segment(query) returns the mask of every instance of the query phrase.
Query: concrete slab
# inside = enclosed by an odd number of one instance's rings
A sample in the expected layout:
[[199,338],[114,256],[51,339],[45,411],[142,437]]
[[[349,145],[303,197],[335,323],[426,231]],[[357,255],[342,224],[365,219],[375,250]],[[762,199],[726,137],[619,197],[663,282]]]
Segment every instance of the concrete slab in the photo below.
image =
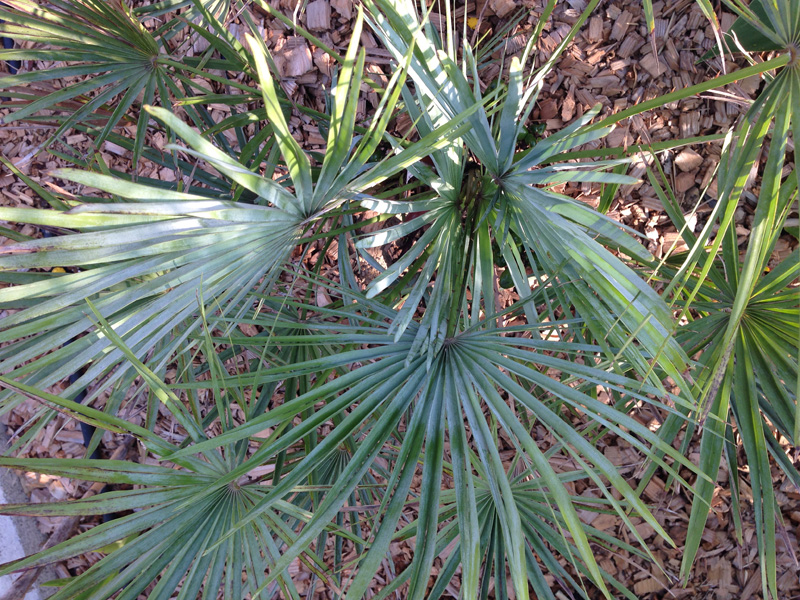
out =
[[[30,533],[26,527],[19,528],[13,518],[6,516],[0,516],[0,564],[23,557],[27,555],[22,539]],[[15,575],[0,577],[0,596],[6,595],[13,590]],[[33,588],[24,596],[24,600],[43,600],[38,588]],[[8,485],[4,482],[9,476],[0,478],[0,503],[10,503],[2,489]]]
[[[36,552],[41,548],[45,538],[37,528],[36,520],[32,518],[0,516],[0,564],[17,559]],[[19,503],[29,501],[22,489],[15,473],[3,468],[0,472],[0,503]],[[9,597],[21,600],[42,600],[53,593],[55,589],[51,588],[47,592],[36,585],[23,597],[16,595],[7,596],[14,590],[14,583],[18,576],[14,574],[8,576],[0,577],[0,597]],[[4,432],[0,432],[0,448],[5,449],[7,440]],[[45,581],[53,577],[45,575],[41,580]]]

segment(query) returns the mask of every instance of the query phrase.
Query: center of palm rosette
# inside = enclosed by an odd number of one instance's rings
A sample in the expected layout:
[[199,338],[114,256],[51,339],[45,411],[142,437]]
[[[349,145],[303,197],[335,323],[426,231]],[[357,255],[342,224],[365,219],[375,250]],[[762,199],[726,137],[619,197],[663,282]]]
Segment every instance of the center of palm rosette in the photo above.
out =
[[792,68],[800,67],[800,43],[794,43],[789,45],[788,50],[789,50],[790,58],[789,63],[786,65],[789,67],[794,67]]
[[471,215],[480,204],[482,196],[482,176],[479,166],[471,160],[466,167],[465,174],[462,184],[459,199],[459,208],[461,212],[462,224],[466,228],[469,224]]

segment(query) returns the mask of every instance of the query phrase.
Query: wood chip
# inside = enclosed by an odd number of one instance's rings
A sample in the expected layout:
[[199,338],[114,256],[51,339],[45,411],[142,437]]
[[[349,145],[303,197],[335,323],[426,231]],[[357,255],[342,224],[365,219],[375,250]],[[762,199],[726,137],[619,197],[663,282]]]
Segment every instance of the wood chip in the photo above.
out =
[[553,98],[549,98],[541,102],[540,107],[540,120],[548,120],[554,118],[558,113],[558,109],[556,101]]
[[326,76],[330,77],[335,59],[321,49],[314,50],[313,60],[315,65],[320,72]]
[[688,247],[680,234],[676,231],[669,231],[664,233],[663,237],[662,248],[665,253],[669,251],[676,252],[682,252],[688,250]]
[[594,527],[601,530],[609,530],[617,524],[617,519],[614,515],[606,514],[601,514],[593,520],[592,525]]
[[344,19],[348,20],[352,18],[353,12],[352,13],[353,4],[352,0],[331,0],[331,5],[334,10]]
[[700,113],[693,111],[691,112],[682,113],[679,118],[679,124],[681,137],[688,137],[697,136],[700,131]]
[[663,588],[662,584],[653,578],[649,578],[636,582],[633,587],[634,593],[638,596],[655,592],[662,590]]
[[311,53],[304,39],[298,36],[293,38],[293,41],[291,45],[287,42],[288,51],[283,56],[284,60],[283,65],[283,75],[286,77],[297,77],[304,74],[310,70],[313,66]]
[[632,14],[625,10],[622,11],[612,27],[610,38],[619,41],[624,38],[629,26],[631,23]]
[[676,180],[675,186],[678,193],[684,193],[690,189],[695,186],[695,175],[690,172],[682,172],[677,175]]
[[755,595],[756,591],[760,589],[761,585],[761,569],[759,566],[748,580],[746,585],[740,596],[740,600],[749,600]]
[[502,18],[509,14],[517,8],[517,3],[513,0],[489,0],[489,5],[498,17]]
[[645,42],[643,38],[635,34],[633,34],[625,37],[622,41],[617,52],[618,56],[623,59],[630,58],[637,50],[643,46]]
[[645,522],[637,524],[634,527],[638,534],[645,540],[649,538],[655,534],[654,528],[649,524]]
[[663,211],[663,205],[657,197],[651,196],[642,196],[639,203],[641,207],[651,211]]
[[592,89],[599,88],[604,88],[615,85],[619,85],[619,80],[616,76],[612,75],[607,75],[605,76],[599,76],[593,77],[589,79],[588,84]]
[[593,16],[590,20],[587,35],[587,39],[591,42],[599,42],[603,40],[603,21],[601,17],[597,16]]
[[654,21],[654,28],[653,35],[658,39],[663,39],[666,37],[669,23],[669,21],[665,19],[656,18]]
[[566,122],[570,121],[573,118],[576,104],[574,96],[575,92],[575,86],[572,86],[569,91],[565,99],[563,104],[561,113],[562,119]]
[[119,156],[123,157],[129,154],[128,150],[112,142],[106,140],[104,143],[104,148],[110,152]]
[[663,75],[667,73],[669,69],[665,62],[652,54],[648,54],[642,58],[640,62],[641,66],[649,72],[651,76],[655,78]]
[[672,39],[668,39],[665,44],[665,49],[663,53],[663,58],[670,69],[676,71],[680,70],[680,56]]
[[320,31],[330,29],[331,11],[330,3],[326,0],[316,0],[313,2],[309,3],[306,9],[306,23],[308,28],[313,31]]
[[703,162],[703,157],[693,150],[689,149],[685,149],[675,157],[675,164],[682,172],[689,172],[699,167]]

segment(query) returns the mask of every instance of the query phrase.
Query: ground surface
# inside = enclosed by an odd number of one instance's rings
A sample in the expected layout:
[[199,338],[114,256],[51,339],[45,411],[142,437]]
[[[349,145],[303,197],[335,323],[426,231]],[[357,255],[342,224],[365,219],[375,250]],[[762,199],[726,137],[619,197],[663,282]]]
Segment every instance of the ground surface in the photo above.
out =
[[[714,44],[712,31],[692,0],[656,3],[656,55],[645,28],[640,0],[605,0],[600,5],[550,77],[532,118],[548,133],[560,129],[599,101],[607,114],[718,74],[720,65],[695,63]],[[761,576],[758,567],[749,488],[744,484],[742,540],[737,540],[731,512],[731,495],[724,483],[731,476],[722,469],[713,508],[691,580],[685,588],[676,580],[691,501],[685,494],[664,490],[658,478],[644,492],[657,517],[678,545],[669,549],[646,523],[636,525],[665,570],[622,552],[602,555],[601,564],[641,598],[750,599],[761,598]],[[605,142],[612,147],[723,132],[733,124],[761,85],[757,78],[726,87],[724,91],[675,103],[631,119]],[[253,17],[264,22],[266,42],[284,76],[280,84],[291,98],[312,108],[323,109],[324,91],[330,85],[330,64],[324,54],[279,23],[254,10]],[[661,163],[687,215],[698,231],[715,197],[713,174],[719,160],[721,144],[714,143],[663,154]],[[646,235],[649,249],[660,259],[679,239],[662,210],[653,188],[645,183],[621,189],[610,214]],[[787,600],[800,597],[797,556],[800,536],[800,494],[774,469],[774,483],[784,513],[778,541],[779,585]],[[23,126],[0,128],[0,152],[44,185],[64,185],[46,174],[61,162],[35,150],[47,131]],[[299,19],[326,43],[341,50],[348,42],[354,15],[352,0],[319,0],[310,4],[308,15]],[[58,419],[45,429],[29,451],[32,456],[83,456],[82,438],[76,424]],[[23,474],[25,490],[36,502],[78,497],[87,489],[83,483]],[[497,30],[523,5],[519,0],[486,0],[458,18],[477,18],[479,35]],[[585,5],[587,0],[560,2],[540,44],[545,56],[556,46]],[[0,171],[0,202],[14,206],[38,206],[34,193],[10,173]],[[621,441],[607,437],[599,444],[605,455],[632,479],[640,458]],[[368,51],[367,71],[380,80],[388,74],[387,55],[366,30],[361,39]],[[291,120],[295,135],[310,151],[325,144],[316,126],[298,114]],[[534,13],[519,24],[508,43],[510,52],[523,45],[542,3],[524,2]],[[742,237],[748,235],[755,203],[752,180],[736,217]],[[600,190],[591,184],[561,186],[563,192],[597,206]],[[121,169],[130,168],[126,151],[108,143],[102,150],[105,160]],[[615,517],[591,515],[593,527],[625,537],[625,530]],[[20,410],[3,418],[11,434],[23,426],[34,407],[23,405]],[[94,554],[56,566],[59,577],[83,569],[99,558]],[[780,261],[797,243],[789,235],[782,237],[773,260]],[[168,179],[172,173],[144,163],[141,174]],[[377,99],[368,91],[364,91],[360,114],[368,115]],[[44,534],[50,535],[59,527],[56,519],[40,519],[38,525]],[[410,548],[396,544],[396,565],[400,568],[409,556]],[[642,177],[648,167],[644,160],[634,165],[631,174]],[[276,0],[275,6],[291,16],[290,0]],[[87,140],[75,133],[67,142],[78,147]],[[109,436],[105,446],[110,453],[119,443]],[[233,20],[231,30],[240,35],[244,29]],[[226,116],[226,106],[216,108],[218,119]],[[722,15],[723,28],[732,22],[731,15]],[[497,71],[481,73],[488,82]],[[195,52],[203,49],[202,40],[194,45]],[[327,597],[325,589],[318,589],[318,597]],[[593,493],[577,486],[575,493]],[[653,415],[638,415],[646,423]],[[35,236],[32,226],[22,232]]]

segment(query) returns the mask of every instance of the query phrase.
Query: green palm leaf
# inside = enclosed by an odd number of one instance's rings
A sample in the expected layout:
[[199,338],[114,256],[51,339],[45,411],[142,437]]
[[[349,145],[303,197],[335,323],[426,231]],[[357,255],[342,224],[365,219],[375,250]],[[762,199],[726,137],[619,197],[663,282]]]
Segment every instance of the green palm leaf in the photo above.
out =
[[[340,476],[323,497],[314,515],[262,585],[263,589],[316,539],[373,467],[379,452],[409,413],[401,448],[368,543],[370,547],[347,594],[357,599],[366,591],[392,540],[409,491],[416,464],[425,457],[417,548],[411,574],[413,598],[422,596],[438,542],[438,497],[441,486],[444,425],[440,411],[446,411],[450,440],[465,438],[465,421],[477,445],[479,469],[487,474],[493,505],[501,517],[501,539],[518,594],[528,593],[527,553],[532,542],[523,535],[517,506],[509,503],[510,484],[492,437],[497,433],[483,420],[484,405],[497,415],[497,423],[517,442],[522,460],[535,468],[553,499],[554,518],[570,531],[589,578],[602,587],[603,580],[572,501],[547,459],[499,394],[504,390],[563,442],[563,449],[581,459],[585,474],[601,485],[600,474],[624,497],[619,503],[604,485],[610,505],[627,521],[626,508],[631,508],[661,532],[661,528],[632,490],[598,451],[550,407],[555,398],[573,405],[641,448],[646,449],[636,438],[645,440],[687,467],[689,463],[646,428],[617,409],[591,399],[579,386],[562,384],[528,365],[575,370],[572,361],[548,357],[547,348],[595,353],[601,348],[510,338],[492,332],[484,321],[475,333],[446,338],[443,347],[427,349],[432,359],[415,351],[416,325],[412,325],[397,339],[387,321],[362,320],[358,312],[371,309],[390,317],[380,305],[362,298],[350,308],[332,309],[324,321],[307,320],[303,343],[340,339],[356,349],[285,366],[279,364],[221,380],[221,385],[266,385],[290,374],[320,371],[333,372],[353,364],[343,374],[216,438],[195,444],[166,457],[172,460],[237,442],[282,421],[282,415],[307,414],[302,424],[258,449],[251,460],[269,463],[346,407],[355,407],[277,483],[237,528],[256,521],[312,473],[318,465],[336,454],[341,443],[355,435],[364,436]],[[478,524],[469,464],[461,460],[459,518]],[[621,391],[635,388],[634,382],[599,368],[586,367],[577,377],[593,389],[598,383]],[[284,317],[279,313],[254,319],[265,330],[283,329]],[[478,561],[464,559],[466,582],[477,582]],[[276,334],[270,338],[270,346],[299,343],[297,336]],[[646,385],[636,398],[646,398],[657,389]],[[239,336],[230,341],[246,346],[256,340]],[[244,466],[229,473],[230,480],[243,474]],[[533,384],[541,391],[535,396],[528,391]],[[323,407],[305,413],[323,400]],[[337,315],[337,325],[328,319]]]
[[[781,435],[795,443],[798,435],[797,378],[800,292],[789,284],[800,274],[796,257],[789,257],[772,273],[764,273],[792,202],[797,198],[796,171],[783,178],[783,169],[790,129],[797,126],[795,94],[798,78],[797,68],[789,65],[770,82],[738,131],[738,139],[724,160],[720,177],[720,221],[723,227],[699,273],[688,272],[693,278],[683,293],[700,315],[679,333],[689,352],[702,351],[698,387],[709,405],[701,443],[702,471],[715,480],[718,471],[726,428],[731,420],[735,423],[749,461],[764,592],[777,597],[775,546],[776,499],[772,487],[768,451],[771,445],[766,418]],[[773,119],[772,141],[762,177],[762,186],[746,254],[740,261],[732,216],[744,183],[742,173],[751,168]],[[713,484],[701,482],[693,505],[682,572],[685,578],[699,546],[699,538],[708,515]],[[721,248],[721,267],[712,261],[717,248]]]

